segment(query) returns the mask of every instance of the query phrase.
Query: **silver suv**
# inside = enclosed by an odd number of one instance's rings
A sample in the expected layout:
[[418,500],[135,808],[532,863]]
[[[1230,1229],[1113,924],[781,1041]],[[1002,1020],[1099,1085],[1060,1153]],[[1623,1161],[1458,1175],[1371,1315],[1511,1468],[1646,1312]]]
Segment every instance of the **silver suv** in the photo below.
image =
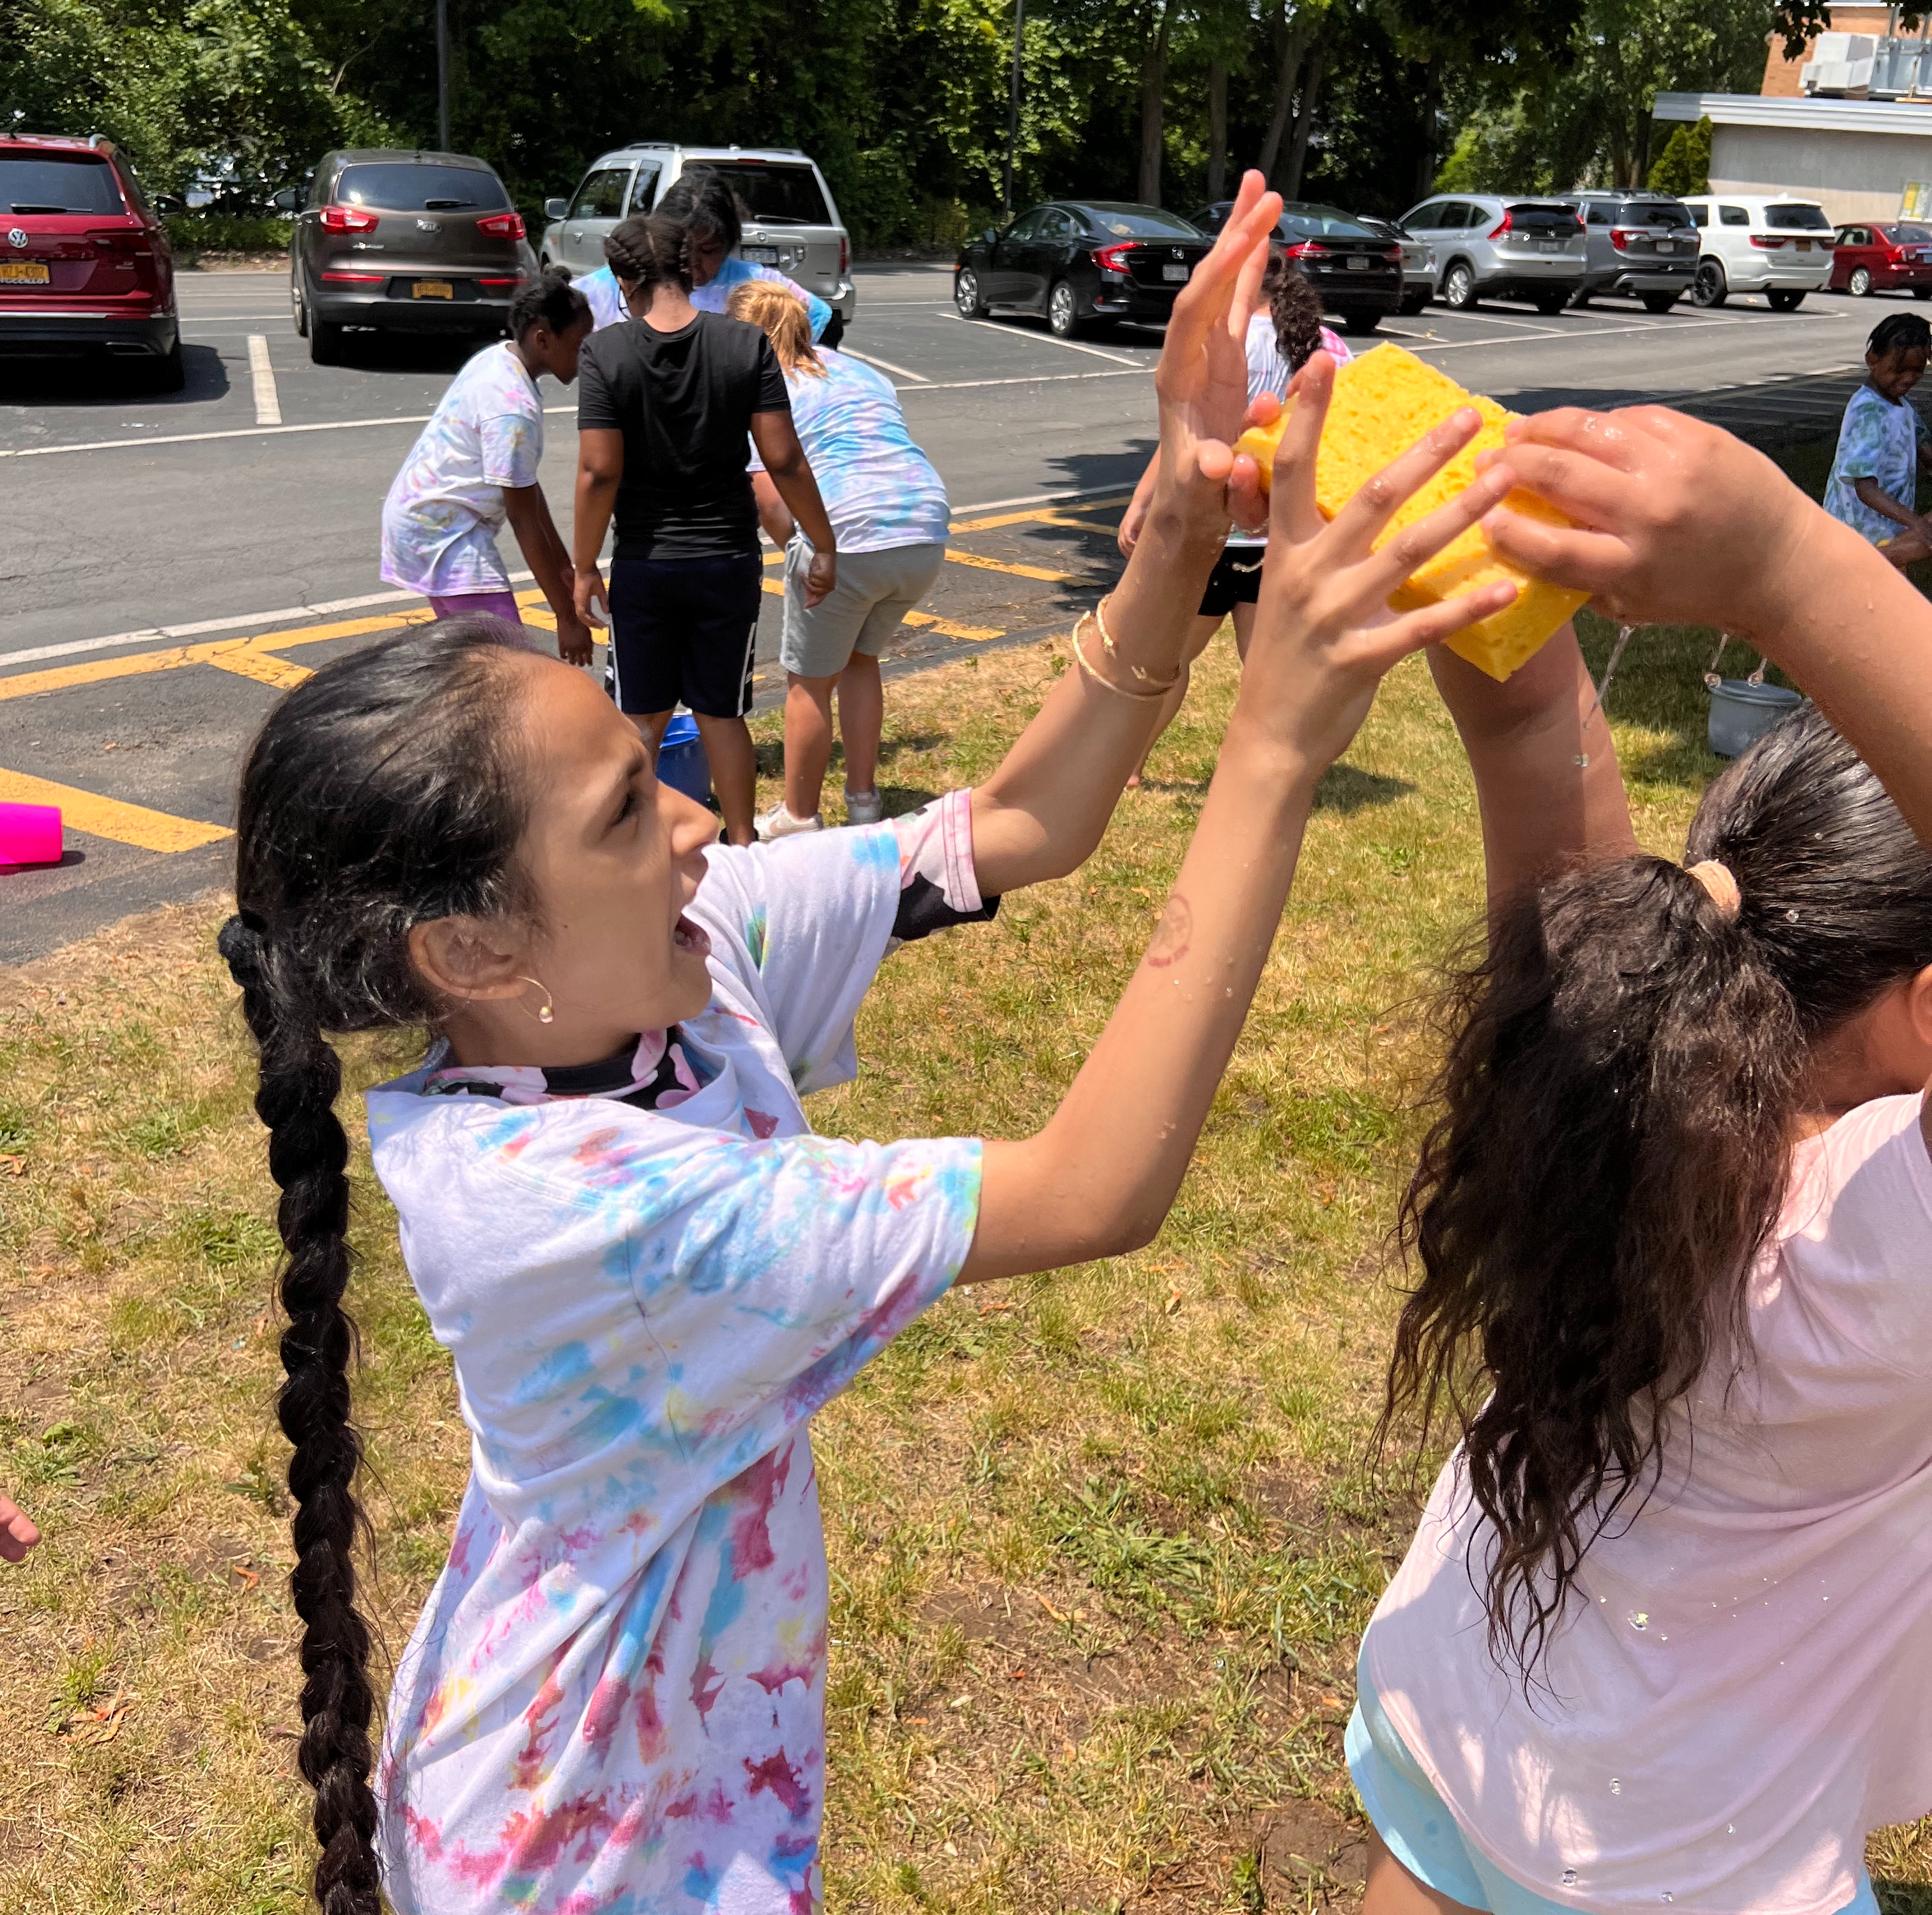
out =
[[811,159],[797,149],[699,146],[641,141],[596,158],[571,198],[547,200],[540,259],[582,275],[604,266],[603,240],[621,219],[650,210],[685,173],[712,172],[723,174],[746,208],[741,256],[749,263],[773,266],[825,301],[850,323],[856,311],[856,290],[850,278],[850,243],[823,175]]
[[1437,197],[1412,209],[1398,222],[1407,235],[1427,245],[1435,259],[1435,296],[1454,310],[1466,310],[1485,297],[1526,300],[1548,315],[1562,311],[1579,287],[1586,266],[1586,228],[1574,208],[1557,200],[1518,199],[1486,195],[1450,195]]
[[1653,314],[1666,313],[1691,287],[1699,254],[1699,237],[1688,209],[1671,195],[1627,191],[1582,191],[1564,196],[1586,219],[1586,257],[1584,274],[1574,302],[1580,307],[1598,293],[1636,296]]

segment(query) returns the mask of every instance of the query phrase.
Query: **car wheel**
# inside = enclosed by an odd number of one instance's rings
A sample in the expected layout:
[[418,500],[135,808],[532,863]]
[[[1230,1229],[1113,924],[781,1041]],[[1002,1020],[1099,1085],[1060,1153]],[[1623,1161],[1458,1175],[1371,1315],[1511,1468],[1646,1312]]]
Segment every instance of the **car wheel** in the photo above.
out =
[[1932,299],[1932,287],[1922,287],[1913,289],[1913,296],[1916,300],[1924,301]]
[[961,269],[956,275],[953,294],[955,306],[962,318],[980,319],[987,317],[989,310],[982,297],[976,274],[970,267]]
[[1806,296],[1804,290],[1780,290],[1769,291],[1766,296],[1772,310],[1780,312],[1792,312],[1798,309]]
[[1370,309],[1346,311],[1342,315],[1346,330],[1352,335],[1370,335],[1378,332],[1384,315],[1378,311]]
[[308,311],[299,279],[292,274],[290,283],[290,296],[292,317],[294,329],[298,337],[308,337],[309,329]]
[[1444,303],[1452,310],[1460,311],[1472,309],[1477,303],[1477,291],[1472,270],[1466,263],[1458,262],[1448,269],[1442,284],[1442,297]]
[[1720,261],[1707,257],[1700,262],[1688,297],[1692,305],[1700,308],[1709,309],[1723,307],[1728,296],[1728,288],[1724,272]]
[[316,365],[328,365],[340,364],[343,358],[344,328],[340,324],[310,317],[309,335],[311,362]]
[[1869,296],[1873,290],[1872,277],[1869,269],[1862,266],[1854,269],[1848,277],[1846,289],[1852,296],[1862,297]]
[[1056,280],[1049,290],[1047,302],[1047,315],[1049,328],[1054,336],[1062,338],[1073,338],[1083,329],[1076,292],[1070,281]]
[[1418,317],[1427,307],[1430,296],[1426,291],[1404,294],[1398,310],[1402,316],[1409,317]]
[[181,344],[178,338],[169,353],[155,362],[148,381],[148,390],[156,393],[174,393],[181,392],[184,387],[184,368]]
[[1580,310],[1590,306],[1594,296],[1592,288],[1580,286],[1570,297],[1568,305],[1574,308]]
[[1642,297],[1642,302],[1646,311],[1653,314],[1662,314],[1670,312],[1677,302],[1679,294],[1668,293],[1645,293]]

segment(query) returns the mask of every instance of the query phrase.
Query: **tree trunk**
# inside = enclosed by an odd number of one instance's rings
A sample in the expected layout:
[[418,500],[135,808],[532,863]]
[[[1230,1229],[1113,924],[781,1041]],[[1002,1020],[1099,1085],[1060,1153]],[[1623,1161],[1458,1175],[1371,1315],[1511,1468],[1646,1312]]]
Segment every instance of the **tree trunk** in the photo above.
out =
[[1299,198],[1324,59],[1324,47],[1318,42],[1312,50],[1298,107],[1292,149],[1283,197],[1292,200]]
[[1223,196],[1226,182],[1228,131],[1227,113],[1228,68],[1225,60],[1216,59],[1210,62],[1208,78],[1210,131],[1207,181],[1208,196],[1210,203],[1218,203]]
[[1437,65],[1432,61],[1424,63],[1422,83],[1420,89],[1422,138],[1413,197],[1419,203],[1426,199],[1432,191],[1436,170],[1436,159],[1440,90]]
[[1142,205],[1160,206],[1164,126],[1164,93],[1171,30],[1172,0],[1160,0],[1156,26],[1144,54],[1141,71],[1142,133],[1138,197]]
[[1276,26],[1276,38],[1280,54],[1273,106],[1257,164],[1265,180],[1272,183],[1292,108],[1295,83],[1310,38],[1306,27],[1298,21],[1292,26],[1285,5]]

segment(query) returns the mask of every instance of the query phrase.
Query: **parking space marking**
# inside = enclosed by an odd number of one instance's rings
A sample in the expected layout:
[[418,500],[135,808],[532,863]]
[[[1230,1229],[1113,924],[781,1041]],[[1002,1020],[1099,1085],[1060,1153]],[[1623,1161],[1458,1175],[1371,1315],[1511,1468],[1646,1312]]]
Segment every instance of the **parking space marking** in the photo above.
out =
[[64,824],[91,835],[141,849],[163,853],[182,852],[232,836],[229,828],[167,814],[20,773],[0,769],[0,801],[58,806]]
[[1151,362],[1136,362],[1069,340],[1060,338],[1052,333],[1021,332],[1004,329],[992,320],[970,320],[956,312],[951,315],[954,321],[998,333],[999,336],[1024,343],[1042,342],[1139,369],[1150,366]]
[[974,642],[981,642],[998,639],[1005,635],[1003,630],[961,625],[934,614],[914,611],[904,614],[902,623],[916,628],[934,630],[941,635]]
[[[230,440],[239,438],[425,424],[431,415],[424,414],[290,425],[268,425],[16,449],[0,449],[0,459]],[[574,410],[574,407],[546,410]]]
[[1153,369],[1151,362],[1144,366],[1135,366],[1128,370],[1100,372],[1019,376],[950,382],[939,382],[901,389],[902,397],[920,396],[934,392],[1036,384],[1150,376]]
[[911,371],[880,358],[860,352],[848,346],[842,345],[838,350],[847,356],[881,370],[920,383],[931,383],[928,376]]
[[274,374],[269,356],[266,336],[252,334],[247,338],[256,423],[260,425],[280,425],[282,422]]
[[948,548],[944,554],[946,562],[1038,581],[1056,583],[1082,583],[1073,574],[999,560]]
[[1093,499],[1086,503],[1060,505],[1046,500],[1018,502],[1024,504],[1050,506],[1047,511],[1018,511],[953,521],[948,530],[955,535],[1003,528],[1016,524],[1038,522],[1048,524],[1078,523],[1060,515],[1069,512],[1088,512],[1122,506],[1130,502],[1132,494]]

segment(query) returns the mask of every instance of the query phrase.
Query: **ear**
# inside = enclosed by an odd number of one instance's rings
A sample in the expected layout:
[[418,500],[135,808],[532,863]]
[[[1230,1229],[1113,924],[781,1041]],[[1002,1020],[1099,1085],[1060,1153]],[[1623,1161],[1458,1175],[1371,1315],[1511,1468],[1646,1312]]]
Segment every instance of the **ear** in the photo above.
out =
[[1932,1052],[1932,966],[1928,966],[1911,976],[1905,982],[1905,1006],[1915,1037],[1929,1052]]
[[509,921],[453,916],[417,925],[409,935],[409,950],[412,965],[437,997],[477,1002],[514,998],[524,992],[532,962],[518,927]]

